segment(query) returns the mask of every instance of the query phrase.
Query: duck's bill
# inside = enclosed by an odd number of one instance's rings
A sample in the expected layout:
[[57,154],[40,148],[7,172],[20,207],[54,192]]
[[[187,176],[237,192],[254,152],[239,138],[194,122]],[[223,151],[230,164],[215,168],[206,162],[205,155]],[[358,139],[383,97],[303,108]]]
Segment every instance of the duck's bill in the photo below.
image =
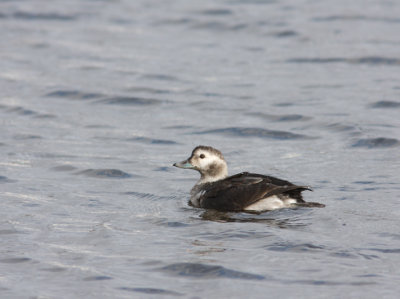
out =
[[172,165],[179,168],[188,169],[194,169],[195,167],[189,162],[187,161],[189,160],[185,160],[177,163],[175,163]]

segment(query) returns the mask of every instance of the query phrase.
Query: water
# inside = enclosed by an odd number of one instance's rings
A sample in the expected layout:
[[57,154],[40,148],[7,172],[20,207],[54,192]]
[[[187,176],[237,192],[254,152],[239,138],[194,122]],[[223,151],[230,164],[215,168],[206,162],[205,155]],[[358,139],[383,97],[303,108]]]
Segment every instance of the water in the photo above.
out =
[[[1,1],[0,100],[0,293],[2,298],[256,298],[397,298],[400,291],[399,173],[400,125],[400,4],[396,1],[250,1],[240,0],[210,1],[22,1]],[[187,204],[190,189],[199,176],[194,172],[173,168],[172,164],[188,157],[192,149],[199,144],[215,146],[225,154],[231,174],[247,171],[273,175],[313,187],[315,192],[304,192],[305,199],[325,204],[326,208],[285,209],[260,215],[224,213],[191,208]]]

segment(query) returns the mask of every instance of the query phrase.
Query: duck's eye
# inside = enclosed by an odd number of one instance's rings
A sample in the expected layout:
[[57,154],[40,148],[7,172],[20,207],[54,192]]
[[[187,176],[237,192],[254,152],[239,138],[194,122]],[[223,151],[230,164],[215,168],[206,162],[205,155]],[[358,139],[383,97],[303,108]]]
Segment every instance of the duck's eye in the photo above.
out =
[[200,154],[199,158],[200,157],[202,159],[206,158],[205,157],[205,155],[204,154]]

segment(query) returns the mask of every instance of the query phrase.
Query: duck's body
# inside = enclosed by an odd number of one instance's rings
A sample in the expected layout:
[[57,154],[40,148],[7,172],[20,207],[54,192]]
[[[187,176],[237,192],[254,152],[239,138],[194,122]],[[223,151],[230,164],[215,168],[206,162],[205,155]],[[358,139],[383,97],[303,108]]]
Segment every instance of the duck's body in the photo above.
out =
[[207,183],[197,184],[192,188],[190,201],[193,206],[198,207],[223,211],[258,211],[273,210],[279,208],[289,207],[299,202],[304,202],[301,195],[301,191],[309,189],[308,187],[294,185],[289,182],[272,177],[256,174],[244,172],[226,178],[218,181]]
[[258,212],[294,206],[305,203],[302,197],[301,192],[305,190],[312,190],[306,186],[298,186],[284,180],[273,177],[257,174],[244,172],[228,177],[227,166],[223,156],[219,151],[211,147],[205,146],[199,146],[194,149],[190,158],[179,163],[175,163],[174,166],[182,168],[199,170],[201,178],[191,190],[190,204],[197,207],[222,211],[241,211]]

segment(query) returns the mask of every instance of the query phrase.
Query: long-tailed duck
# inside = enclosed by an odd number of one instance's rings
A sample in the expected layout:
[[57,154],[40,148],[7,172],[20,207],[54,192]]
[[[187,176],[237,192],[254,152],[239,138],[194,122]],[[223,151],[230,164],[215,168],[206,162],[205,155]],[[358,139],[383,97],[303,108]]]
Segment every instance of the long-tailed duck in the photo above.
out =
[[301,192],[305,190],[312,190],[307,186],[299,186],[283,180],[274,177],[251,173],[244,172],[228,177],[228,171],[227,164],[221,152],[218,150],[209,146],[197,146],[192,152],[190,158],[181,162],[173,164],[173,166],[186,169],[193,169],[200,172],[201,178],[191,190],[190,204],[197,207],[222,211],[238,211],[259,212],[283,208],[299,206],[307,206],[322,207],[325,205],[317,203],[305,202],[302,197]]

